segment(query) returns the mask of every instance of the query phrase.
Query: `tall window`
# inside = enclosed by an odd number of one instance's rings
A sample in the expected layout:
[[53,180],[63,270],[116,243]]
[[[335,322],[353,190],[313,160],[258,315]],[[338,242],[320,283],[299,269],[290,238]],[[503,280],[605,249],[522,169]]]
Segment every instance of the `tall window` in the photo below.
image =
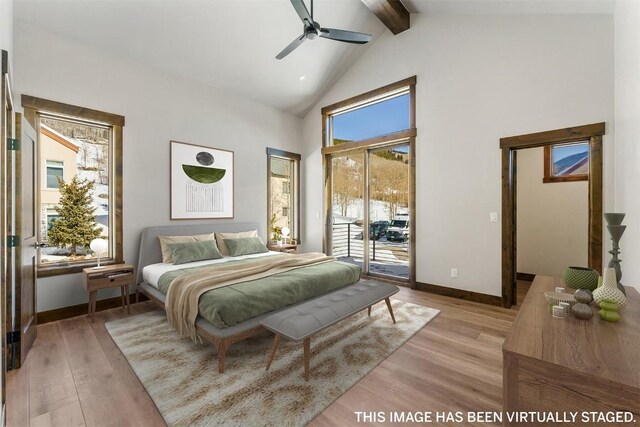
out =
[[288,238],[299,242],[299,181],[300,155],[267,147],[268,198],[267,202],[268,208],[268,216],[269,236],[270,240],[280,240],[283,236],[282,229],[289,229]]
[[89,244],[94,238],[102,238],[108,242],[108,252],[100,254],[101,262],[111,263],[122,262],[122,178],[121,174],[122,154],[122,129],[124,117],[23,95],[22,101],[26,117],[30,119],[38,134],[39,187],[37,191],[39,198],[39,241],[45,244],[39,251],[38,264],[38,276],[43,277],[77,272],[96,263],[97,255],[91,251]]
[[325,217],[324,250],[342,260],[360,265],[365,274],[379,276],[415,283],[415,153],[415,90],[416,78],[412,77],[354,97],[323,108],[323,148],[325,171]]

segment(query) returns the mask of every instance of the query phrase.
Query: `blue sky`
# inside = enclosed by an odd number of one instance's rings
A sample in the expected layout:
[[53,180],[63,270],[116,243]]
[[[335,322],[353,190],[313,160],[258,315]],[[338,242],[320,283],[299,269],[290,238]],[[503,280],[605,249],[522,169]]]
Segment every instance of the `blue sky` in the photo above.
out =
[[554,149],[553,158],[554,163],[576,153],[583,153],[589,150],[587,144],[576,144],[574,145],[570,145],[558,147]]
[[405,94],[389,100],[381,102],[333,117],[333,137],[336,139],[342,139],[355,141],[408,129],[409,127],[409,94]]

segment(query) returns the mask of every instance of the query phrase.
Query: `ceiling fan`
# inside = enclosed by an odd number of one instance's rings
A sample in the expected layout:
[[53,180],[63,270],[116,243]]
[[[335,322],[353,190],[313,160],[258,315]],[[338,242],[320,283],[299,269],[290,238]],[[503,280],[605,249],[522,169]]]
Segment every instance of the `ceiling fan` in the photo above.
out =
[[311,12],[310,14],[302,0],[290,0],[293,6],[303,23],[303,34],[297,38],[281,51],[276,57],[276,59],[283,59],[295,49],[306,39],[312,40],[320,37],[343,42],[358,44],[365,44],[371,40],[372,36],[368,34],[343,30],[327,28],[322,28],[319,23],[313,20],[313,0],[311,0]]

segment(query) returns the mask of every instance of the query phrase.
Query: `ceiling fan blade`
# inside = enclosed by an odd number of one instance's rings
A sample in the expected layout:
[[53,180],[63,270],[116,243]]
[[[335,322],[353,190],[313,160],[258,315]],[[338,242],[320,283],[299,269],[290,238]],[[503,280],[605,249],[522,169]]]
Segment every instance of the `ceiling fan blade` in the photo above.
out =
[[276,59],[280,60],[287,56],[289,54],[299,46],[306,38],[305,34],[303,34],[297,38],[293,41],[276,56]]
[[306,7],[303,0],[290,0],[294,8],[302,21],[305,25],[313,24],[313,20]]
[[321,28],[319,35],[321,37],[333,40],[357,44],[366,44],[371,40],[372,36],[368,34],[344,30],[335,29],[329,28]]

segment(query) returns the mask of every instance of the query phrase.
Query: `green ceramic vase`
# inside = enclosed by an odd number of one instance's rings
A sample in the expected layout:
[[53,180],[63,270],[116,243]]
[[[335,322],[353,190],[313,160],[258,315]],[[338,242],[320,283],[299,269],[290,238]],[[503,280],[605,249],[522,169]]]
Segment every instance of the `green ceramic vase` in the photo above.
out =
[[575,289],[587,289],[591,291],[595,290],[598,285],[598,279],[599,275],[597,271],[593,269],[584,267],[571,266],[566,269],[563,275],[563,280],[568,287]]

